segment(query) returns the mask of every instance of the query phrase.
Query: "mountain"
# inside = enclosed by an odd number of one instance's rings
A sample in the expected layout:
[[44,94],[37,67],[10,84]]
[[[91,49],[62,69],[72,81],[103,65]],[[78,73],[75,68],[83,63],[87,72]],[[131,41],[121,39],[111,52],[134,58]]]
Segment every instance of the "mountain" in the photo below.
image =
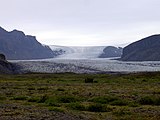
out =
[[160,59],[160,35],[154,35],[147,37],[140,40],[129,45],[123,49],[123,53],[121,59],[121,60],[126,61],[159,61]]
[[123,48],[119,47],[118,48],[113,46],[107,46],[107,47],[103,49],[103,53],[98,57],[100,58],[104,58],[117,57],[121,57]]
[[0,27],[0,53],[1,53],[5,54],[7,59],[17,60],[17,59],[21,60],[28,59],[38,59],[51,58],[56,56],[56,54],[47,46],[42,45],[42,44],[37,41],[35,36],[25,35],[22,31],[14,30],[10,32],[7,31]]

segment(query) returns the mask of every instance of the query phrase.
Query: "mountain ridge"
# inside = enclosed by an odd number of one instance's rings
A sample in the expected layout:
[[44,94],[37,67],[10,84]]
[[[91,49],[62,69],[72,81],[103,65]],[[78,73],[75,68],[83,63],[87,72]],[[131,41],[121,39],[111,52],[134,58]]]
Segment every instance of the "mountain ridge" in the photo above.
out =
[[159,61],[160,59],[160,34],[154,34],[156,35],[152,35],[148,37],[142,39],[138,41],[134,42],[127,46],[123,49],[123,53],[121,59],[119,60],[126,61]]
[[39,59],[52,58],[56,56],[56,55],[48,46],[44,46],[40,43],[37,40],[35,36],[27,35],[23,32],[15,29],[15,30],[9,32],[4,29],[1,26],[0,29],[0,53],[1,53],[5,54],[6,58],[12,60],[20,60]]

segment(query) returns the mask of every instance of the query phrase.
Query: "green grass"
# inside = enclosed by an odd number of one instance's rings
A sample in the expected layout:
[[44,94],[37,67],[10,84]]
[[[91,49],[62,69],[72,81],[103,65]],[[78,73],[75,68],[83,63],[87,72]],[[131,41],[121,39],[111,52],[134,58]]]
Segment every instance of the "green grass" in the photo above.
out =
[[141,97],[139,101],[140,104],[145,105],[160,105],[160,96],[143,96],[145,97]]
[[[59,113],[75,115],[84,118],[99,120],[104,120],[109,117],[109,119],[113,119],[134,120],[138,119],[141,120],[148,120],[152,119],[156,120],[160,119],[160,75],[159,71],[154,73],[146,73],[124,74],[116,74],[112,75],[106,74],[75,74],[71,73],[55,74],[35,74],[33,73],[21,75],[0,75],[0,116],[6,117],[13,114],[14,117],[23,116],[32,114],[32,116],[46,115],[47,114],[39,111],[46,110],[49,115],[55,112]],[[12,106],[18,106],[16,107],[10,107]]]
[[51,111],[58,112],[62,112],[63,114],[64,110],[62,108],[56,107],[49,107],[48,110]]
[[25,96],[15,96],[10,100],[27,100],[27,97]]
[[66,105],[71,109],[81,111],[85,111],[86,109],[86,107],[82,104],[78,102],[74,103],[70,103],[69,105]]

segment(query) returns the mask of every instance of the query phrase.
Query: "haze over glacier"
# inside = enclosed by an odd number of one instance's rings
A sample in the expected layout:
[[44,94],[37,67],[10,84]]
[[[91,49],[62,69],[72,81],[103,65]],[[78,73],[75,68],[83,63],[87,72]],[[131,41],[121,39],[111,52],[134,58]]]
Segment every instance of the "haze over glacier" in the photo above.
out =
[[61,55],[60,55],[56,58],[67,59],[89,59],[98,58],[101,53],[102,55],[104,48],[107,46],[87,46],[89,47],[85,46],[86,47],[78,46],[57,46],[53,45],[49,47],[54,51],[58,51],[61,50],[65,51],[65,53]]

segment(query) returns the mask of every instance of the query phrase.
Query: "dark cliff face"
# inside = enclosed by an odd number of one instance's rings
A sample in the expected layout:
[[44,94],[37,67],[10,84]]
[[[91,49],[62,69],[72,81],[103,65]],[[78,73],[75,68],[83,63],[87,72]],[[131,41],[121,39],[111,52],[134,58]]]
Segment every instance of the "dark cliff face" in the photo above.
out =
[[126,61],[159,61],[160,59],[160,35],[152,35],[154,36],[150,36],[139,41],[133,43],[129,45],[123,49],[123,54],[121,58],[121,60]]
[[6,59],[5,55],[4,54],[0,54],[0,60],[1,60],[5,61]]
[[17,60],[17,59],[21,60],[28,59],[38,59],[51,58],[55,56],[54,52],[48,47],[46,46],[44,46],[38,42],[34,36],[30,36],[26,35],[22,32],[17,30],[14,30],[10,32],[8,32],[2,28],[0,26],[0,53],[1,53],[5,54],[7,59],[13,59]]
[[116,57],[121,57],[122,53],[122,49],[120,46],[119,48],[111,46],[106,47],[103,51],[103,52],[99,57],[99,58],[103,58]]
[[5,55],[1,54],[0,55],[0,74],[13,74],[14,72],[14,65],[13,65],[10,63],[5,59]]

